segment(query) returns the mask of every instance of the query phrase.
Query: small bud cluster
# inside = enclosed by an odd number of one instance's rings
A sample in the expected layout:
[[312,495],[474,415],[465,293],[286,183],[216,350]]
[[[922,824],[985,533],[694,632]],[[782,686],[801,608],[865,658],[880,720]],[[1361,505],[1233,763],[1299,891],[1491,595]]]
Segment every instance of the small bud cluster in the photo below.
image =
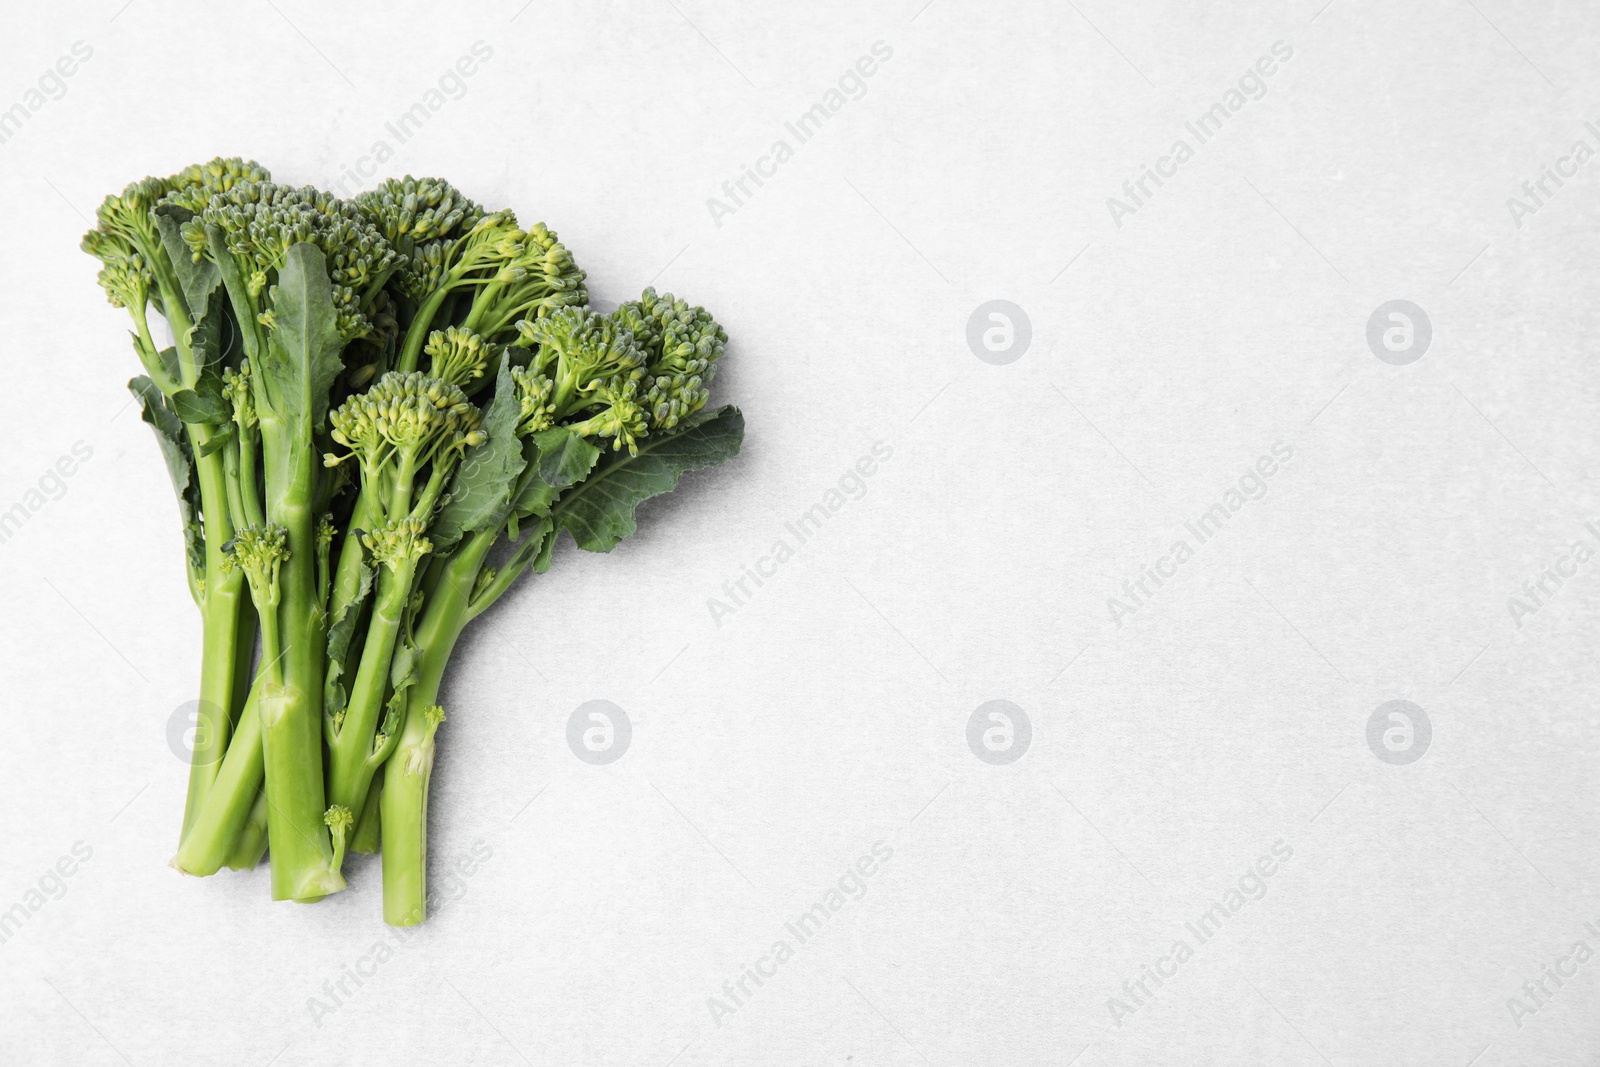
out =
[[499,347],[487,342],[478,334],[463,327],[450,326],[443,330],[432,331],[423,351],[431,358],[430,372],[433,377],[457,385],[464,385],[483,376],[490,362],[499,351]]
[[97,209],[97,228],[85,235],[81,248],[106,264],[98,279],[113,305],[144,310],[155,281],[147,258],[155,253],[160,238],[151,213],[160,204],[175,204],[197,213],[214,193],[225,191],[240,181],[267,179],[268,171],[253,162],[219,157],[207,163],[192,165],[172,176],[162,178],[148,177],[127,186],[120,194],[108,196]]
[[222,392],[233,408],[233,420],[242,428],[256,427],[259,421],[251,388],[251,364],[247,358],[241,362],[237,370],[225,367],[222,372]]
[[404,239],[420,243],[448,237],[453,238],[474,226],[484,215],[483,208],[468,198],[447,181],[433,178],[416,179],[408,175],[402,179],[388,179],[372,190],[360,194],[356,199],[357,206],[366,217],[381,229],[391,243],[399,247]]
[[536,310],[534,318],[557,308],[586,305],[588,297],[584,284],[586,274],[576,264],[570,252],[544,223],[538,223],[530,230],[521,230],[512,212],[502,211],[485,217],[477,223],[467,237],[460,258],[460,263],[480,277],[492,278],[514,296],[513,307]]
[[250,524],[239,528],[223,560],[223,570],[230,572],[235,567],[241,568],[245,574],[258,608],[276,604],[279,571],[282,563],[289,558],[286,527],[273,523],[262,525]]
[[573,428],[584,435],[612,439],[614,451],[626,447],[636,456],[638,439],[646,436],[651,428],[640,402],[638,377],[616,375],[599,381],[593,393],[592,402],[602,405],[601,409]]
[[486,439],[479,427],[480,414],[457,385],[417,372],[406,373],[391,371],[382,376],[366,393],[354,395],[329,415],[332,439],[361,456],[363,464],[377,463],[391,449],[420,458],[439,446],[463,450]]
[[413,299],[420,301],[443,284],[454,243],[484,217],[483,208],[444,180],[429,178],[415,179],[409,176],[403,179],[391,179],[356,198],[356,206],[404,257],[398,279],[400,290]]
[[254,161],[247,161],[237,157],[218,157],[206,163],[191,165],[173,177],[173,189],[163,198],[162,203],[179,206],[194,214],[200,213],[215,194],[229,191],[235,185],[245,182],[270,182],[270,172]]
[[115,241],[99,240],[101,233],[92,230],[83,241],[83,250],[101,259],[105,265],[97,275],[98,282],[106,292],[108,300],[114,307],[124,307],[142,311],[149,301],[149,294],[154,281],[152,272],[141,254],[129,248],[119,247]]
[[323,253],[332,287],[337,328],[346,341],[369,334],[373,328],[362,305],[398,264],[398,254],[380,230],[362,216],[355,205],[308,186],[296,189],[267,182],[243,181],[212,197],[202,212],[183,225],[182,235],[198,260],[207,246],[207,226],[219,227],[229,252],[244,261],[253,295],[266,291],[269,298],[259,317],[270,329],[272,325],[270,280],[284,262],[290,246],[310,242]]
[[155,280],[146,252],[158,239],[150,214],[151,209],[170,188],[171,179],[147,178],[127,186],[121,194],[106,197],[97,210],[97,228],[86,233],[81,242],[82,250],[100,260],[104,266],[97,277],[112,306],[130,308],[142,314]]
[[337,533],[337,528],[330,514],[322,513],[315,534],[319,551],[329,550]]
[[588,392],[597,380],[615,375],[643,377],[646,355],[639,349],[631,332],[611,319],[585,308],[570,307],[561,309],[539,319],[521,321],[516,324],[523,345],[536,346],[536,364],[551,374],[566,379],[578,392]]
[[649,361],[649,383],[644,400],[654,429],[671,429],[683,418],[703,408],[709,397],[709,386],[726,344],[726,333],[703,308],[691,306],[669,294],[659,297],[653,289],[646,289],[640,300],[620,306],[614,316],[633,333]]
[[511,374],[520,409],[517,432],[521,437],[541,432],[554,424],[556,412],[555,406],[550,402],[554,389],[554,382],[541,372],[522,367],[512,366]]
[[432,551],[432,543],[425,537],[427,522],[423,519],[407,516],[390,522],[376,530],[362,534],[362,542],[371,553],[376,562],[398,571],[402,564],[418,560],[424,555]]

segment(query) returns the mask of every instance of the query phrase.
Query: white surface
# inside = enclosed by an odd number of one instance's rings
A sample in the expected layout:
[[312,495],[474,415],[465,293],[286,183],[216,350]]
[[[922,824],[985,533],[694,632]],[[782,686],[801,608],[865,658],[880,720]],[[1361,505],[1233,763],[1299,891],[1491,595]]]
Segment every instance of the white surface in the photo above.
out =
[[[627,4],[323,5],[291,0],[223,7],[106,2],[14,7],[0,45],[0,109],[81,39],[94,54],[0,151],[0,324],[6,344],[0,510],[11,507],[80,440],[93,455],[0,551],[0,910],[18,902],[80,840],[93,854],[0,950],[0,1062],[44,1064],[987,1064],[1586,1065],[1600,1047],[1600,962],[1589,961],[1534,1014],[1515,1021],[1506,1002],[1579,939],[1600,952],[1596,683],[1600,566],[1588,565],[1518,629],[1506,602],[1597,518],[1596,162],[1517,228],[1505,202],[1597,121],[1599,12],[1581,3],[1146,3]],[[264,872],[185,881],[168,869],[186,782],[164,725],[195,687],[198,620],[184,590],[174,506],[153,444],[122,390],[137,364],[76,243],[97,200],[129,180],[223,152],[258,157],[286,182],[333,182],[480,39],[494,54],[382,170],[446,175],[476,197],[556,227],[607,307],[651,281],[712,307],[734,338],[717,392],[747,412],[745,454],[645,510],[642,532],[607,558],[569,552],[479,625],[454,662],[433,805],[434,875],[480,840],[493,852],[450,905],[401,945],[380,922],[376,866],[357,861],[350,891],[315,907],[270,904]],[[1294,458],[1123,627],[1105,604],[1279,440]],[[1279,40],[1295,52],[1242,111],[1119,229],[1105,205]],[[719,1026],[707,1004],[879,840],[894,850],[854,900]],[[776,577],[718,627],[706,606],[880,440],[894,454]],[[705,205],[880,40],[893,51],[853,99],[719,227]],[[633,748],[608,768],[581,764],[564,743],[571,709],[603,697],[631,715]],[[1389,699],[1414,700],[1432,720],[1432,747],[1409,766],[1382,764],[1366,746],[1367,718]],[[1409,367],[1380,363],[1364,341],[1373,308],[1401,297],[1428,311],[1433,346]],[[1033,345],[1011,365],[980,363],[964,341],[972,309],[998,297],[1027,310]],[[975,707],[1013,700],[1032,720],[1032,748],[1007,767],[980,763],[963,738]],[[1206,945],[1185,930],[1280,839],[1294,854]],[[1147,1005],[1115,1024],[1106,1002],[1183,937],[1195,952]],[[394,948],[330,1017],[308,1004],[383,942]]]

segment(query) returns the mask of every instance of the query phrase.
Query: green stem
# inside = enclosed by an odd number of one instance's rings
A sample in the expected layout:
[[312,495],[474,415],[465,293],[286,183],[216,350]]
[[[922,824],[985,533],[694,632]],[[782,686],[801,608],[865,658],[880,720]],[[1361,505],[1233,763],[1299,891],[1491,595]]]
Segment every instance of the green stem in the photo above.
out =
[[395,369],[407,373],[416,370],[422,350],[429,335],[432,321],[456,284],[454,277],[447,277],[439,289],[430,295],[418,309],[405,337]]
[[269,799],[268,826],[274,900],[318,898],[346,887],[332,861],[334,852],[327,828],[322,746],[322,701],[325,676],[326,620],[317,587],[316,564],[317,553],[315,500],[319,468],[308,416],[289,423],[263,411],[260,417],[266,473],[268,519],[286,530],[288,553],[278,572],[282,647],[281,680],[266,678],[259,700],[266,790]]
[[227,859],[227,865],[232,871],[254,869],[260,862],[267,846],[267,832],[268,802],[264,790],[258,790],[245,822]]
[[228,862],[258,795],[262,794],[263,767],[262,728],[258,706],[265,679],[258,677],[241,714],[238,728],[211,789],[192,826],[181,843],[172,865],[183,873],[202,876],[213,874]]
[[408,514],[411,509],[411,500],[414,490],[414,483],[417,467],[417,457],[413,451],[405,451],[400,455],[389,503],[388,514],[397,519]]
[[259,617],[250,599],[242,596],[233,646],[239,659],[234,670],[234,686],[230,707],[231,730],[236,732],[253,684],[253,674],[250,668],[250,661],[255,650],[259,627]]
[[[217,775],[231,732],[239,674],[248,671],[249,647],[239,648],[240,620],[248,598],[244,591],[244,576],[238,570],[224,575],[222,546],[233,537],[234,529],[227,504],[229,495],[223,455],[215,451],[196,460],[204,529],[206,563],[202,615],[202,655],[196,738],[193,751],[181,837],[187,834]],[[192,441],[203,443],[210,431],[204,426],[187,426]]]
[[253,429],[240,427],[239,432],[239,489],[243,505],[242,522],[260,525],[265,522],[258,473],[260,440]]
[[354,602],[360,590],[360,574],[363,562],[363,551],[357,531],[370,531],[373,524],[371,498],[364,487],[358,495],[346,527],[332,581],[329,612],[329,619],[338,619],[345,609]]
[[362,812],[378,762],[374,758],[374,741],[389,684],[391,663],[411,592],[415,561],[404,561],[396,568],[384,566],[379,578],[379,587],[360,661],[342,723],[329,751],[329,803],[343,806],[354,812]]
[[381,843],[380,799],[382,788],[381,777],[368,792],[365,806],[356,827],[350,846],[352,851],[367,854],[374,854],[379,851]]
[[445,668],[454,646],[468,620],[468,602],[479,571],[499,531],[473,533],[444,568],[438,586],[413,634],[421,653],[417,682],[406,691],[406,717],[398,747],[385,765],[380,807],[383,836],[382,861],[385,922],[398,926],[414,925],[425,920],[427,905],[427,820],[428,794],[435,749],[434,735],[439,721],[427,712],[435,706]]
[[241,491],[240,466],[240,443],[236,438],[223,446],[225,480],[229,511],[231,516],[242,518],[245,514],[243,497]]
[[325,644],[321,602],[316,591],[314,522],[310,506],[278,500],[268,516],[288,531],[289,555],[279,571],[283,619],[287,620],[283,641],[281,685],[268,678],[260,702],[265,784],[270,803],[268,822],[274,900],[316,898],[345,888],[344,881],[332,863],[333,851],[324,820],[326,809],[322,763],[322,654]]

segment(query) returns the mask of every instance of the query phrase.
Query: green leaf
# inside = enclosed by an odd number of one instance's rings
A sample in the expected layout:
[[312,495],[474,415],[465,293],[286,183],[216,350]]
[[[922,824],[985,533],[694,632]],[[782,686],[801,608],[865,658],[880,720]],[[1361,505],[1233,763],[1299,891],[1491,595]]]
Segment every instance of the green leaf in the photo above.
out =
[[421,653],[417,646],[409,640],[401,640],[396,648],[391,664],[391,686],[396,694],[417,682],[419,675],[419,668]]
[[581,436],[573,433],[567,428],[558,425],[533,436],[540,453],[539,472],[542,479],[554,488],[565,488],[574,484],[589,474],[600,454],[599,449]]
[[181,382],[181,375],[176,346],[169,346],[158,353],[159,366],[171,382],[176,383]]
[[[673,490],[683,472],[714,466],[738,454],[745,428],[741,411],[729,406],[683,421],[676,432],[662,437],[650,437],[640,444],[638,456],[618,452],[585,481],[565,493],[552,513],[557,531],[566,529],[581,549],[606,553],[636,529],[635,509],[645,499]],[[548,558],[540,559],[548,567]]]
[[233,310],[245,356],[256,362],[264,355],[259,350],[260,328],[257,317],[257,309],[238,259],[229,251],[226,236],[219,226],[209,223],[206,227],[207,242],[212,261],[217,265],[222,284]]
[[537,554],[534,561],[533,566],[536,573],[546,573],[551,567],[555,545],[558,539],[559,531],[552,528],[548,531],[541,531]]
[[207,298],[203,309],[196,311],[196,316],[188,337],[188,342],[197,368],[202,371],[221,362],[232,353],[237,341],[237,331],[228,310],[228,297],[220,286],[213,289]]
[[197,458],[202,458],[218,451],[234,439],[236,430],[231,426],[226,429],[212,434],[206,441],[195,449]]
[[191,317],[197,320],[204,316],[212,294],[220,286],[221,276],[218,267],[208,259],[195,260],[192,251],[181,237],[180,226],[192,217],[192,213],[183,208],[168,204],[154,208],[155,220],[164,249],[176,275],[190,309]]
[[213,375],[200,377],[194,389],[184,389],[171,394],[172,408],[182,422],[191,424],[220,425],[228,423],[232,416],[232,406],[223,394],[220,379]]
[[[347,702],[347,693],[341,678],[344,672],[350,644],[361,616],[362,607],[372,591],[376,569],[363,559],[359,572],[359,585],[357,595],[342,608],[337,618],[332,621],[328,631],[328,670],[325,684],[324,713],[331,716],[344,708]],[[359,537],[359,531],[351,530],[345,535]]]
[[448,502],[442,506],[429,531],[436,552],[444,552],[457,543],[464,534],[499,524],[508,514],[513,488],[529,460],[516,433],[520,410],[508,362],[502,361],[493,398],[485,411],[481,427],[488,439],[467,451],[450,483]]
[[177,497],[190,565],[198,570],[204,568],[204,538],[199,516],[199,487],[194,475],[194,463],[191,450],[179,418],[166,404],[164,396],[149,377],[139,376],[129,381],[129,389],[141,406],[141,418],[153,429]]
[[519,481],[511,511],[513,518],[547,515],[562,491],[586,477],[594,467],[602,454],[600,449],[565,427],[554,427],[533,436],[528,442],[530,448],[529,467]]
[[322,426],[329,406],[329,392],[343,368],[340,356],[343,345],[337,330],[330,283],[323,255],[315,245],[303,242],[290,246],[278,277],[272,314],[275,328],[270,331],[268,347],[256,369],[269,408],[311,448],[311,434]]
[[517,546],[515,552],[506,560],[501,569],[502,573],[513,571],[533,560],[536,573],[542,573],[548,569],[548,562],[541,568],[537,561],[542,558],[548,561],[549,554],[548,546],[555,542],[555,531],[552,520],[546,517],[540,519],[538,523]]

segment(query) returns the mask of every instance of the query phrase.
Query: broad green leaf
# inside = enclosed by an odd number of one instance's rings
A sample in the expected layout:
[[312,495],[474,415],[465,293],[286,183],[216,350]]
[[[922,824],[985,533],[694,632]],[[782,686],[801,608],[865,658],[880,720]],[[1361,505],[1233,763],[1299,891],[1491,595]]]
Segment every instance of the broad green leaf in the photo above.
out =
[[180,235],[180,226],[192,217],[192,213],[178,206],[168,204],[156,207],[154,211],[155,220],[164,249],[177,277],[190,310],[191,317],[197,320],[203,316],[212,293],[220,286],[221,276],[218,267],[208,259],[195,260],[192,252]]
[[211,434],[207,441],[196,448],[195,453],[198,458],[202,458],[218,451],[234,439],[236,431],[234,427],[230,426],[225,429]]
[[253,302],[239,262],[228,249],[226,236],[218,226],[211,224],[206,226],[206,234],[211,260],[217,265],[222,284],[231,304],[245,355],[255,362],[265,355],[259,351],[259,328]]
[[199,488],[195,478],[192,454],[179,417],[167,407],[164,396],[149,377],[139,376],[129,381],[129,388],[141,406],[141,418],[153,429],[177,497],[189,561],[196,569],[204,567],[204,538],[199,516]]
[[529,466],[518,483],[511,511],[513,520],[546,515],[563,490],[582,480],[592,470],[602,454],[599,448],[565,427],[554,427],[535,435],[528,442],[530,449]]
[[[324,711],[326,715],[334,715],[345,707],[348,697],[346,689],[342,681],[351,642],[364,605],[372,590],[376,569],[364,560],[359,570],[359,588],[357,594],[340,612],[337,618],[333,620],[328,631],[328,666],[324,698]],[[346,536],[359,536],[359,532],[351,529]]]
[[444,552],[457,543],[464,534],[503,522],[508,512],[513,489],[529,460],[516,433],[520,410],[508,363],[502,361],[493,398],[485,411],[481,427],[488,439],[467,451],[451,480],[448,501],[442,506],[429,531],[436,552]]
[[199,379],[194,389],[180,390],[171,395],[172,406],[181,422],[192,424],[217,425],[228,423],[232,416],[232,406],[223,394],[220,379],[212,374]]
[[166,375],[168,379],[175,383],[181,381],[181,375],[176,346],[169,346],[158,353],[159,365]]
[[278,277],[272,314],[275,327],[270,331],[268,347],[256,369],[271,410],[310,445],[311,433],[320,428],[327,414],[330,389],[343,368],[340,356],[343,345],[336,326],[331,287],[322,252],[310,243],[298,243],[289,248]]
[[202,372],[226,359],[237,345],[237,330],[228,308],[228,297],[219,285],[211,291],[202,310],[198,310],[188,337],[188,342],[196,365]]
[[517,546],[516,550],[505,562],[502,569],[509,570],[525,565],[531,560],[537,573],[542,573],[548,569],[549,549],[555,542],[557,532],[551,519],[547,517],[540,519],[538,523]]
[[396,694],[417,682],[419,675],[421,653],[417,646],[409,640],[402,639],[398,644],[391,662],[391,686]]
[[554,548],[558,539],[559,531],[552,528],[547,531],[541,531],[541,536],[533,566],[536,573],[546,573],[552,564]]
[[617,452],[582,483],[565,492],[552,513],[557,531],[565,528],[584,551],[607,552],[636,529],[635,509],[645,499],[673,490],[683,472],[714,466],[739,453],[745,424],[739,409],[729,406],[685,420],[676,431],[666,436],[645,438],[637,456]]
[[541,478],[554,488],[564,488],[572,485],[589,474],[600,454],[599,449],[588,441],[565,427],[557,426],[535,435],[533,439],[540,451],[539,470]]

